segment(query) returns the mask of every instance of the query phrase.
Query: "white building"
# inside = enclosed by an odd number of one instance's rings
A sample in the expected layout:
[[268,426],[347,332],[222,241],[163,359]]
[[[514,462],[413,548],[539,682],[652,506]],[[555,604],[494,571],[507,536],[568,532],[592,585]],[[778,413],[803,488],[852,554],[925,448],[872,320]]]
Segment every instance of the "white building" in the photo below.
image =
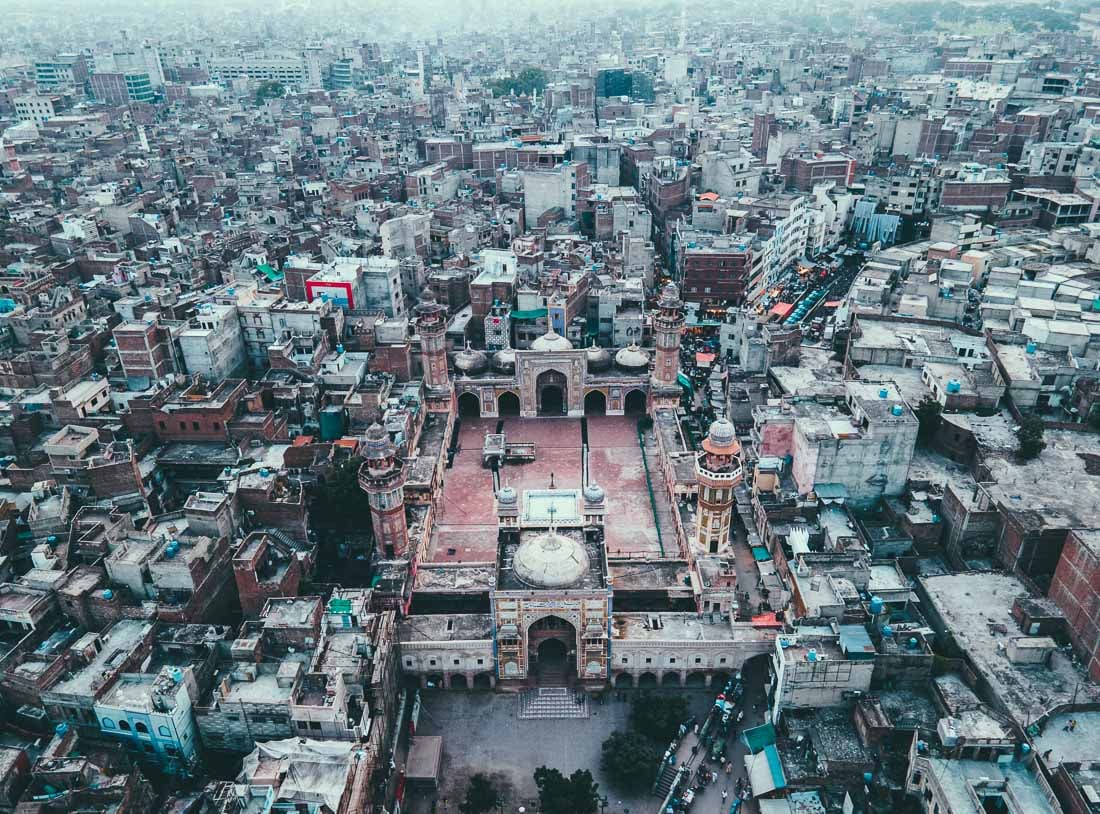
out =
[[179,341],[186,368],[189,373],[202,375],[211,381],[216,382],[239,375],[245,367],[246,353],[236,306],[205,303],[199,306],[199,310],[190,327],[181,333]]

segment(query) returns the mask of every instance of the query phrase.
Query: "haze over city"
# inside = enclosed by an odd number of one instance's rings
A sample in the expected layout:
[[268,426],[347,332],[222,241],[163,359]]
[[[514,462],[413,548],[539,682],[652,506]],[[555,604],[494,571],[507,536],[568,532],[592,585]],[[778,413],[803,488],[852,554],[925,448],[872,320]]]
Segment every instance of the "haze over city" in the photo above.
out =
[[5,5],[0,33],[0,569],[0,814],[364,814],[1090,814],[1100,812],[1100,18],[1095,2],[718,2],[711,0],[312,2],[15,1]]

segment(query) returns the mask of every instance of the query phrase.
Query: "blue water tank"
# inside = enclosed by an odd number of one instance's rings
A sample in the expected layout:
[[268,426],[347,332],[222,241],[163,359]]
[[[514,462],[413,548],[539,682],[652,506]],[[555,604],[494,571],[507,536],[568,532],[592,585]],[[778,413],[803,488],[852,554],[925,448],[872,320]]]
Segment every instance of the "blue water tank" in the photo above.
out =
[[865,772],[863,775],[864,782],[868,784],[872,783],[873,777],[873,772]]
[[899,417],[904,414],[904,408],[900,405],[894,405],[891,409],[892,416]]
[[952,394],[958,394],[961,390],[961,382],[954,379],[952,379],[947,382],[946,389],[947,393]]
[[893,630],[892,626],[888,625],[884,625],[882,629],[882,635],[885,637],[893,635]]
[[59,736],[63,736],[67,733],[68,729],[68,725],[63,722],[56,725],[55,730],[55,734]]
[[872,596],[870,602],[870,612],[875,615],[876,615],[882,612],[884,608],[884,602],[879,596]]
[[339,354],[343,354],[344,352],[344,346],[341,344],[337,344],[336,348],[336,352]]
[[914,637],[909,637],[907,644],[910,649],[917,649],[918,645],[918,640]]
[[104,589],[102,592],[102,598],[105,600],[112,600],[114,596],[113,590],[109,589]]
[[1030,754],[1031,749],[1030,744],[1025,743],[1021,745],[1021,750],[1024,755]]
[[881,388],[878,395],[880,399],[887,399],[889,395],[889,391],[885,388]]
[[1029,354],[1033,354],[1037,351],[1037,346],[1035,342],[1028,341],[1025,347],[1025,352]]
[[270,470],[266,468],[261,468],[260,472],[260,476],[265,478],[269,476],[270,474]]
[[56,535],[49,535],[47,538],[47,545],[53,546],[57,543],[57,539],[58,539]]

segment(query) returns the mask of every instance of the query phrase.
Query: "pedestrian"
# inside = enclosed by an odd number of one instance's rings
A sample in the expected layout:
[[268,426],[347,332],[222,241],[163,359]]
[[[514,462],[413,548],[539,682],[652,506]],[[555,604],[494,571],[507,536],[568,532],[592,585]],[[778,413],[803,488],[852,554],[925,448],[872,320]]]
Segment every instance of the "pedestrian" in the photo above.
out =
[[699,750],[699,744],[697,743],[692,746],[691,751],[692,757],[696,756]]
[[721,796],[723,803],[727,800],[728,796],[728,790],[724,789]]
[[725,772],[727,776],[731,776],[733,764],[732,761],[728,761],[725,765]]
[[1071,732],[1075,731],[1077,724],[1077,723],[1076,719],[1071,719],[1070,724],[1070,730]]
[[739,723],[743,721],[744,715],[744,710],[740,710],[738,713],[737,719],[736,719],[738,724]]
[[697,723],[696,722],[693,728],[693,732],[697,737],[699,733],[699,724]]

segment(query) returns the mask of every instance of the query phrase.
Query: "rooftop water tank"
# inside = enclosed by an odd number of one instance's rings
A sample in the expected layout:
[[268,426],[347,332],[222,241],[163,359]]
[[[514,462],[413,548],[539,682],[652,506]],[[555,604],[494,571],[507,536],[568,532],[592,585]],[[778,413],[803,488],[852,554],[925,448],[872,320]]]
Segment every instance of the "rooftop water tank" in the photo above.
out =
[[1026,353],[1030,354],[1034,354],[1037,349],[1036,343],[1030,341],[1026,344],[1025,349]]
[[260,471],[260,476],[265,478],[269,476],[270,474],[270,470],[266,468],[262,468]]
[[67,733],[68,729],[68,725],[63,722],[56,725],[55,730],[55,734],[59,736],[63,736]]
[[875,615],[876,615],[882,612],[884,608],[884,602],[879,596],[872,596],[870,602],[870,612]]
[[946,392],[950,394],[958,394],[961,390],[961,384],[957,379],[952,379],[947,382],[946,388]]
[[105,600],[112,600],[114,595],[113,590],[109,589],[104,589],[102,592],[102,598]]
[[892,416],[899,417],[904,414],[904,408],[900,405],[894,405],[891,409]]
[[880,399],[887,399],[890,393],[887,388],[880,389],[878,394]]
[[336,347],[336,351],[339,355],[344,353],[344,348],[343,344],[338,344]]
[[807,653],[807,662],[816,662],[818,659],[818,655],[816,649],[810,648]]

